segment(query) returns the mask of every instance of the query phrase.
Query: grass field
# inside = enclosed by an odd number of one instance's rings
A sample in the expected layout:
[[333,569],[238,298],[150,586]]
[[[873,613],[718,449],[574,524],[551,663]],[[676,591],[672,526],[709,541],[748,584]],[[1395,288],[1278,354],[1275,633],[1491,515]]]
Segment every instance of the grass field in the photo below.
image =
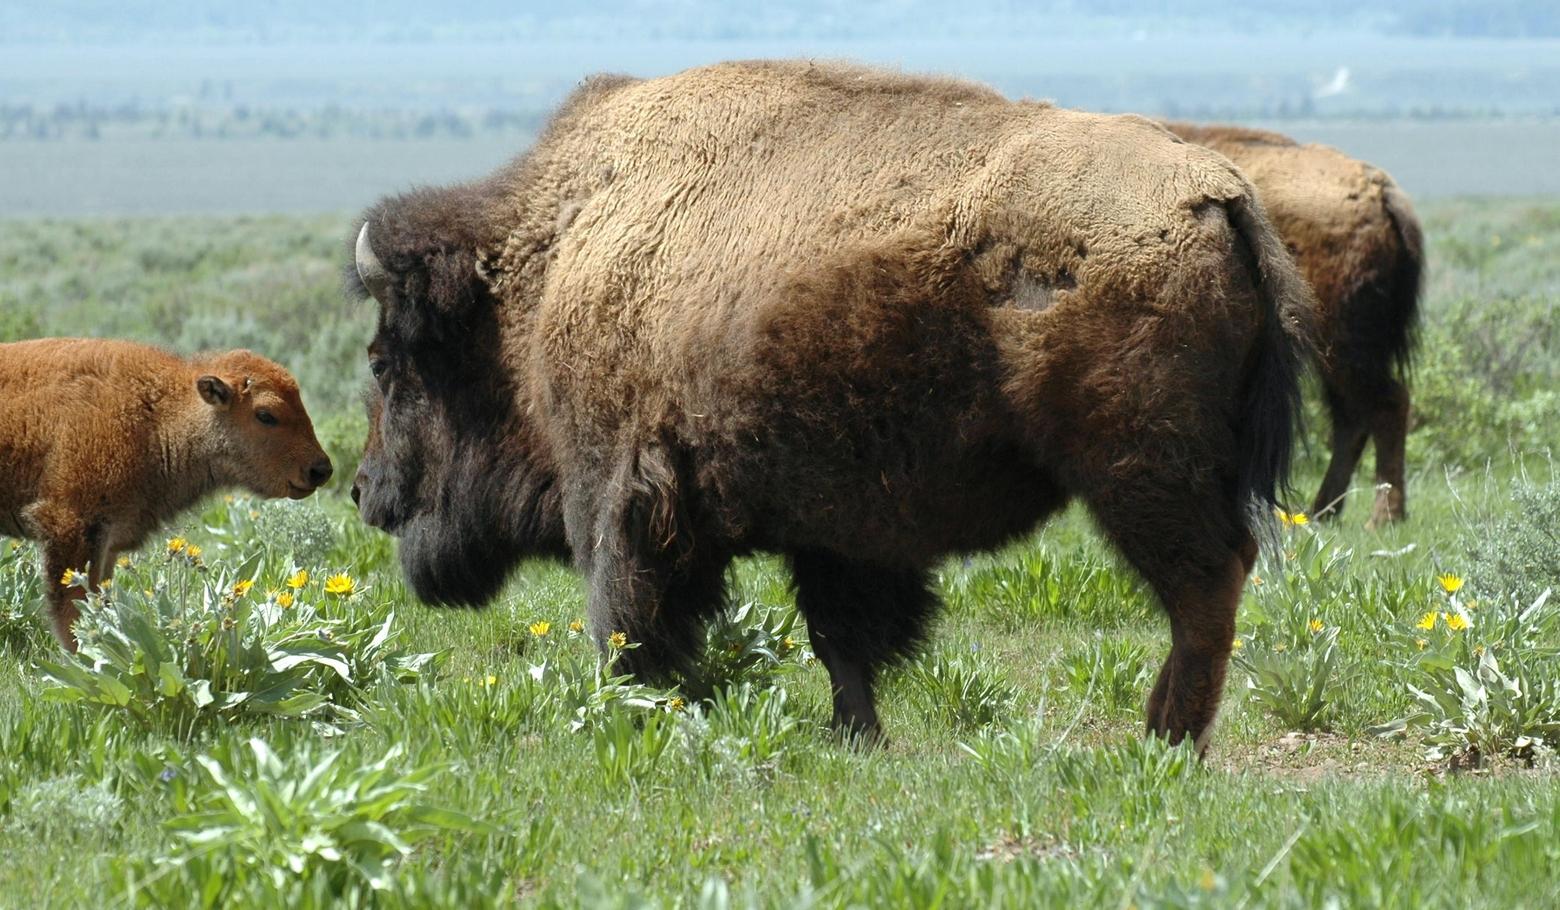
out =
[[[734,571],[732,620],[713,630],[700,681],[715,697],[646,689],[612,675],[572,624],[584,614],[581,587],[565,567],[528,564],[489,611],[435,611],[410,601],[388,540],[358,523],[342,483],[300,504],[214,499],[133,558],[80,627],[88,662],[66,663],[44,631],[32,546],[0,542],[0,903],[4,906],[587,906],[1546,907],[1560,904],[1560,595],[1560,480],[1549,449],[1560,432],[1560,204],[1459,201],[1424,208],[1432,265],[1418,368],[1407,524],[1366,533],[1367,472],[1340,524],[1286,521],[1248,589],[1225,705],[1207,760],[1139,738],[1141,706],[1169,639],[1161,616],[1076,510],[1008,552],[948,563],[939,576],[948,607],[925,658],[890,675],[880,693],[890,745],[862,752],[827,733],[828,694],[778,563],[752,559]],[[249,345],[294,369],[341,478],[350,477],[365,426],[357,399],[372,312],[342,300],[337,287],[349,217],[9,222],[0,238],[0,340],[67,333],[136,337],[181,349]],[[1295,499],[1313,492],[1325,452],[1303,454]]]

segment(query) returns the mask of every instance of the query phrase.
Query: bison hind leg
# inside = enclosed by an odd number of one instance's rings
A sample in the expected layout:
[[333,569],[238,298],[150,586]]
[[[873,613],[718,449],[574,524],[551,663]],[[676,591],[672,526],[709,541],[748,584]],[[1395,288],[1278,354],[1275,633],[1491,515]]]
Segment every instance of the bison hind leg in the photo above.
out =
[[875,742],[881,734],[872,690],[878,673],[884,666],[911,655],[923,642],[938,603],[925,569],[869,565],[818,550],[791,553],[790,563],[797,594],[797,605],[808,624],[812,648],[829,673],[833,698],[832,725],[843,734]]

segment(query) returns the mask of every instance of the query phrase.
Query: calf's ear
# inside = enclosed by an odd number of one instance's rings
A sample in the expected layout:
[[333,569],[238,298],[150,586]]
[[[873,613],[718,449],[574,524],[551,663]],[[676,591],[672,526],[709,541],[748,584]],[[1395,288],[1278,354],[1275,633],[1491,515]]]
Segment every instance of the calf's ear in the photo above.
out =
[[196,386],[201,398],[206,402],[216,408],[225,409],[230,405],[233,395],[231,387],[220,378],[214,375],[204,375],[197,379]]

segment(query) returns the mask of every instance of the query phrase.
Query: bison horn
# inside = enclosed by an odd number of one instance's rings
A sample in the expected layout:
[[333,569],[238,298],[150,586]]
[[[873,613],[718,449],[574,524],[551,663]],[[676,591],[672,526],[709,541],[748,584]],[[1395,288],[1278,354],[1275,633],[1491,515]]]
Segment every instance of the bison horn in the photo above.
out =
[[355,254],[355,263],[358,276],[364,287],[375,300],[383,302],[384,293],[390,282],[390,275],[373,251],[369,237],[369,224],[365,222],[356,241]]

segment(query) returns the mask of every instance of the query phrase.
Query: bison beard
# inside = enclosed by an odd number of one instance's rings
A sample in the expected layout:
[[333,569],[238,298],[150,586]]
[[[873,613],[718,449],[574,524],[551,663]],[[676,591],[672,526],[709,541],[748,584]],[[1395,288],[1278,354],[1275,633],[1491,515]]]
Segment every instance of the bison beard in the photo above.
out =
[[884,666],[915,651],[936,608],[928,570],[946,555],[1002,545],[1077,497],[1160,598],[1171,620],[1172,648],[1147,705],[1149,731],[1203,746],[1219,702],[1241,586],[1256,556],[1247,507],[1270,502],[1287,466],[1297,386],[1295,321],[1307,294],[1246,181],[1223,159],[1135,118],[1099,117],[1006,100],[980,87],[837,66],[752,62],[717,66],[649,82],[591,81],[564,107],[532,151],[484,182],[384,200],[354,233],[354,291],[378,300],[381,320],[371,350],[385,403],[365,453],[365,518],[396,517],[406,570],[420,596],[439,602],[485,602],[521,556],[568,551],[587,582],[592,630],[600,642],[620,631],[641,645],[624,658],[644,678],[674,678],[693,656],[704,621],[724,607],[724,574],[733,558],[761,549],[786,556],[815,650],[832,678],[836,726],[875,736],[874,679]]

